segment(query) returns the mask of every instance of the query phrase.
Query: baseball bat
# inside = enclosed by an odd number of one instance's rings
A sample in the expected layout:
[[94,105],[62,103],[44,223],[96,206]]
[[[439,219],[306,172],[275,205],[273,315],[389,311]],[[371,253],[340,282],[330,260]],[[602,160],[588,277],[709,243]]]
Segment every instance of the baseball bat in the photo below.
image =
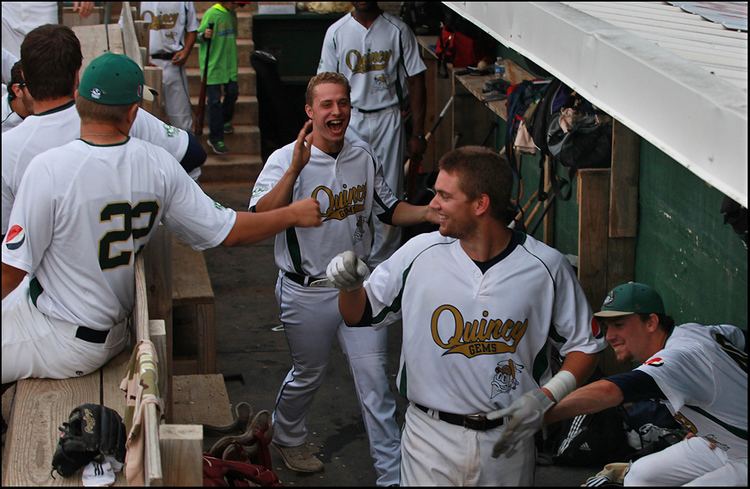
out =
[[526,212],[531,204],[533,200],[537,195],[537,191],[534,191],[530,197],[529,198],[527,202],[515,217],[514,221],[519,221]]
[[[405,173],[407,174],[407,197],[413,196],[416,184],[417,173],[419,166],[418,162],[412,166],[410,157],[404,164]],[[451,96],[444,106],[432,127],[425,136],[425,142],[428,142],[443,119],[455,96]]]
[[[195,136],[199,138],[202,135],[204,123],[205,103],[207,79],[211,42],[210,38],[206,40],[206,51],[205,62],[198,103],[197,113],[193,122],[193,132]],[[209,23],[207,28],[213,30],[214,25],[213,23]]]

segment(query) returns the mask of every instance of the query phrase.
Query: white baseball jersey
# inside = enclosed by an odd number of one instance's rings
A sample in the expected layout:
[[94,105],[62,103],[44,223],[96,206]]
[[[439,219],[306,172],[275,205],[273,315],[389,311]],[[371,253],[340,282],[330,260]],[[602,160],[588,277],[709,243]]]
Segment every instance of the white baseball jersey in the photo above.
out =
[[[382,168],[373,155],[370,146],[360,140],[346,140],[336,159],[312,145],[310,159],[294,183],[292,201],[312,197],[319,201],[324,224],[316,228],[291,228],[285,232],[277,234],[275,244],[275,261],[280,270],[316,277],[325,277],[327,264],[335,255],[346,250],[352,250],[362,258],[369,256],[372,238],[370,226],[371,214],[378,215],[384,214],[394,207],[397,200],[383,179]],[[253,206],[275,186],[290,166],[295,143],[291,143],[276,151],[269,157],[255,184],[249,206]]]
[[549,338],[563,356],[572,350],[592,354],[606,348],[603,337],[595,338],[592,329],[592,312],[570,265],[561,253],[530,236],[517,232],[499,260],[483,274],[473,260],[465,253],[458,239],[443,236],[436,232],[415,236],[375,269],[364,285],[372,308],[373,326],[389,324],[398,319],[403,321],[401,365],[397,380],[401,391],[409,400],[429,408],[457,414],[485,413],[508,406],[523,393],[536,388],[551,374],[545,371],[548,362],[546,343]]
[[421,58],[415,36],[408,26],[396,17],[385,12],[377,17],[369,29],[360,24],[351,14],[347,14],[329,27],[325,36],[317,73],[328,71],[342,73],[350,81],[352,105],[360,109],[375,110],[391,106],[399,103],[398,90],[405,90],[405,79],[427,70]]
[[2,1],[2,47],[8,51],[17,58],[20,58],[20,47],[25,36],[36,27],[46,24],[58,24],[58,2],[10,2]]
[[10,218],[11,224],[2,249],[2,261],[34,276],[43,290],[36,303],[38,309],[50,317],[104,331],[128,316],[134,304],[134,257],[149,240],[156,225],[161,221],[183,241],[200,250],[216,246],[225,239],[235,222],[236,213],[213,202],[184,171],[177,161],[163,149],[135,138],[130,138],[123,144],[97,146],[78,140],[42,153],[33,159],[23,177]]
[[674,328],[663,349],[657,352],[637,369],[651,376],[667,398],[667,406],[679,422],[690,431],[713,442],[732,459],[747,458],[747,370],[743,370],[739,362],[723,349],[716,337],[721,335],[736,346],[729,346],[736,358],[744,355],[746,367],[745,341],[741,331],[736,327],[727,325],[716,325],[706,326],[694,323],[688,323]]
[[194,8],[193,2],[140,2],[140,15],[142,20],[150,21],[149,30],[149,49],[151,54],[160,53],[174,53],[184,48],[184,33],[197,31],[199,25]]
[[[30,115],[18,126],[3,134],[2,155],[2,235],[8,230],[8,218],[15,199],[15,195],[25,171],[33,157],[49,149],[63,145],[80,137],[80,119],[73,100],[65,105],[41,114]],[[131,136],[151,142],[165,149],[179,162],[184,155],[188,144],[188,135],[183,131],[166,124],[146,111],[140,109],[130,132]]]
[[2,131],[3,133],[20,124],[23,120],[12,108],[8,99],[8,91],[6,86],[4,83],[0,85],[0,103],[2,110]]

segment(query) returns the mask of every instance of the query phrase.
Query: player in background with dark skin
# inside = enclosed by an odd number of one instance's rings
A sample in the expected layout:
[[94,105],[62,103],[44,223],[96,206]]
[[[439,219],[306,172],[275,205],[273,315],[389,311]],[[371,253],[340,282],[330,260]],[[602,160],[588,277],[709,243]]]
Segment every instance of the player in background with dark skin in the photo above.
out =
[[[410,400],[402,433],[401,485],[475,485],[512,486],[533,485],[535,458],[534,440],[524,440],[509,460],[493,460],[493,447],[503,432],[522,428],[497,416],[498,407],[523,408],[530,418],[541,423],[543,412],[589,378],[605,345],[591,330],[591,310],[570,265],[561,253],[527,235],[507,227],[513,215],[510,202],[513,180],[510,164],[495,152],[475,145],[452,150],[441,158],[435,187],[436,195],[428,206],[439,215],[439,231],[414,236],[367,277],[365,264],[349,251],[337,255],[328,265],[327,276],[339,290],[339,308],[347,325],[380,327],[402,321],[401,367],[397,381],[402,394]],[[535,372],[538,360],[547,354],[548,342],[553,342],[564,359],[558,374]]]
[[[626,486],[747,486],[747,345],[744,331],[732,325],[703,325],[692,323],[675,326],[674,320],[665,314],[663,302],[658,293],[646,284],[630,282],[614,288],[608,295],[596,316],[619,361],[639,364],[634,370],[603,379],[577,389],[546,412],[544,422],[549,424],[583,414],[592,414],[628,402],[651,398],[662,399],[675,417],[689,432],[686,439],[661,451],[635,460],[623,479]],[[511,437],[501,440],[502,452],[519,440]]]
[[[2,102],[3,111],[2,116],[2,131],[4,132],[19,124],[25,118],[33,113],[33,99],[30,94],[23,79],[22,68],[21,62],[17,61],[13,66],[11,70],[11,77],[7,89],[7,96],[3,92],[4,98]],[[5,91],[5,84],[2,89]]]

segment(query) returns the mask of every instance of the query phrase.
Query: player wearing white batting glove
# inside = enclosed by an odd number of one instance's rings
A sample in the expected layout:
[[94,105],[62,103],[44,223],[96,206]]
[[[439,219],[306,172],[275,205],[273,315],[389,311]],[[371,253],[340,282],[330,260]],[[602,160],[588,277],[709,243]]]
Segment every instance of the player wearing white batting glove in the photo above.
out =
[[327,277],[333,284],[336,288],[350,292],[360,288],[365,279],[370,276],[370,271],[366,264],[356,256],[353,251],[348,250],[335,256],[329,263],[326,270]]
[[543,386],[553,396],[552,400],[541,388],[527,392],[508,407],[487,414],[487,419],[491,420],[506,416],[506,426],[500,438],[493,448],[492,457],[496,458],[503,454],[510,458],[515,451],[515,445],[520,441],[535,434],[542,426],[545,412],[551,408],[556,402],[564,397],[576,388],[576,380],[574,375],[566,370],[560,370],[548,383]]

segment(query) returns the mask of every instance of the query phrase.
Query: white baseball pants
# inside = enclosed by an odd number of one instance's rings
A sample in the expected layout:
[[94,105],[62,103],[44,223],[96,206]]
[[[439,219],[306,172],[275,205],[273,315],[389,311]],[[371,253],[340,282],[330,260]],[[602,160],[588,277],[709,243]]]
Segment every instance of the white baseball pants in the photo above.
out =
[[484,431],[473,430],[448,423],[439,419],[438,414],[431,409],[427,414],[410,403],[406,413],[404,429],[402,435],[401,486],[533,486],[535,469],[535,449],[533,436],[517,444],[515,453],[509,458],[502,455],[496,459],[491,457],[493,448],[504,428],[503,426]]
[[[385,180],[397,198],[404,199],[404,171],[405,137],[401,114],[397,104],[392,107],[373,113],[363,113],[352,107],[349,128],[361,139],[370,145],[383,168]],[[401,245],[402,236],[400,227],[387,225],[374,218],[374,240],[368,263],[371,269],[390,257]]]
[[635,461],[630,468],[624,479],[624,486],[736,486],[747,487],[748,481],[748,471],[747,458],[734,459],[730,459],[724,450],[717,448],[711,449],[708,441],[704,438],[696,436],[678,443],[660,451],[641,458]]
[[165,105],[166,113],[172,126],[188,131],[192,131],[192,115],[190,99],[188,88],[188,83],[184,67],[174,65],[168,60],[151,59],[153,64],[162,68],[162,86],[159,93],[163,98]]
[[75,337],[78,325],[48,317],[39,311],[33,304],[29,295],[29,280],[27,276],[16,289],[2,301],[2,383],[4,384],[27,378],[46,378],[59,379],[72,378],[89,374],[104,365],[124,348],[128,340],[127,320],[112,328],[103,344],[93,343]]
[[400,462],[399,429],[395,419],[396,403],[389,389],[386,369],[387,349],[387,329],[376,330],[370,327],[351,328],[345,325],[338,309],[338,290],[333,288],[319,288],[303,287],[280,274],[276,287],[276,295],[280,308],[282,322],[289,346],[293,364],[278,393],[273,416],[275,442],[283,446],[298,446],[304,443],[307,436],[306,417],[315,394],[322,382],[329,360],[333,342],[336,337],[346,357],[353,377],[377,477],[377,485],[386,486],[399,483],[399,466]]

